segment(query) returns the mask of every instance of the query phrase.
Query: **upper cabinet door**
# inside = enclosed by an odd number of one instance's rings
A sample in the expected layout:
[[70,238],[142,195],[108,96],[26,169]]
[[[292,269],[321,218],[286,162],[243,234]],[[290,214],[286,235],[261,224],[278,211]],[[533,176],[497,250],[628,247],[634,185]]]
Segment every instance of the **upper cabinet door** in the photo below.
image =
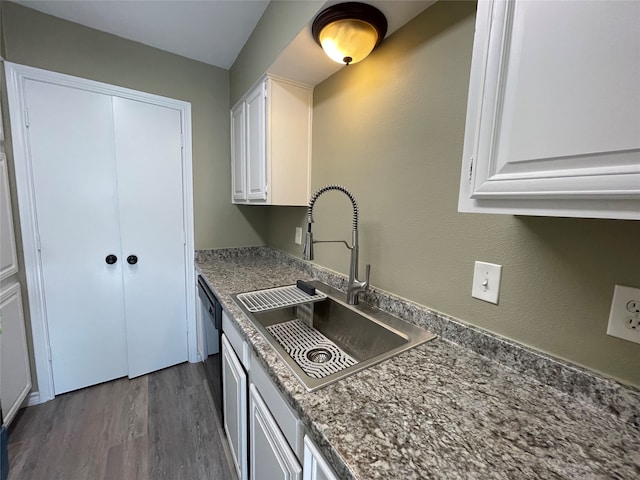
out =
[[232,179],[232,202],[242,202],[247,200],[246,185],[246,171],[245,128],[244,124],[245,120],[245,102],[240,102],[231,112],[231,137]]
[[467,114],[459,206],[459,211],[606,218],[640,219],[640,2],[592,2],[588,1],[556,2],[481,1],[478,5]]
[[265,116],[265,89],[264,82],[262,82],[247,96],[245,103],[246,125],[246,153],[247,159],[246,163],[248,171],[247,174],[247,199],[252,200],[267,201],[267,176]]

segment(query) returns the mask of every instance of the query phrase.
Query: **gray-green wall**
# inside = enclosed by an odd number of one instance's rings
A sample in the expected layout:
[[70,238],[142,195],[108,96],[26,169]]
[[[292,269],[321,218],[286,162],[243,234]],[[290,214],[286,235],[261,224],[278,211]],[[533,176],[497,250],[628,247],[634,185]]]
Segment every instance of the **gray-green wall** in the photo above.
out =
[[[343,69],[316,87],[314,95],[312,189],[331,183],[343,184],[353,192],[360,206],[361,272],[365,263],[372,263],[372,284],[467,322],[640,387],[640,345],[605,335],[614,284],[640,287],[640,221],[551,218],[457,213],[457,203],[476,3],[462,2],[439,2],[387,39],[367,60]],[[333,192],[322,197],[316,202],[314,236],[318,239],[350,239],[350,207],[345,197]],[[270,208],[267,244],[300,256],[300,247],[294,244],[294,227],[304,225],[305,208]],[[498,307],[470,297],[474,260],[503,264],[502,288]],[[315,249],[317,263],[346,274],[348,270],[348,250],[337,244],[319,244]]]
[[271,0],[263,15],[232,66],[230,70],[231,85],[230,90],[231,105],[234,105],[242,96],[268,69],[279,55],[320,9],[325,2],[321,0]]
[[[225,70],[156,49],[50,16],[16,4],[0,0],[0,52],[7,61],[64,73],[191,102],[192,112],[194,221],[196,249],[257,245],[264,245],[265,215],[257,208],[232,206],[230,188],[229,72]],[[28,319],[28,308],[24,275],[13,172],[10,127],[3,70],[0,90],[13,201],[20,271],[15,277],[22,284],[25,313]],[[27,323],[33,386],[37,389],[29,320]]]
[[8,61],[77,76],[191,102],[192,108],[195,245],[198,249],[244,245],[260,245],[264,243],[262,236],[265,227],[264,216],[258,210],[232,206],[230,188],[229,71],[153,48],[47,15],[10,2],[1,2],[4,40],[3,53]]

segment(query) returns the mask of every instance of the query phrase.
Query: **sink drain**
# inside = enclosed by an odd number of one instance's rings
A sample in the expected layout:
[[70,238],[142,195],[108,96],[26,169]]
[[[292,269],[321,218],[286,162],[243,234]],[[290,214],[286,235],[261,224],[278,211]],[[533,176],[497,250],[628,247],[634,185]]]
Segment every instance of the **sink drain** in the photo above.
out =
[[338,372],[358,363],[355,359],[348,355],[318,331],[310,327],[299,319],[289,321],[266,327],[267,331],[276,339],[295,363],[311,378],[321,379]]
[[329,350],[322,348],[316,348],[309,351],[306,356],[311,362],[318,363],[326,363],[332,359],[332,354]]

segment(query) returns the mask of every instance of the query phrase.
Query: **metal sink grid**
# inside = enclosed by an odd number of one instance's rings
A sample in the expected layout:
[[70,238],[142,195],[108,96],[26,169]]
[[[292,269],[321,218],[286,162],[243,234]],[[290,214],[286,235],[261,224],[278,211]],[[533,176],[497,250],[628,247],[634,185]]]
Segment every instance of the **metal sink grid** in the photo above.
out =
[[320,301],[326,298],[325,294],[318,292],[314,295],[310,295],[300,289],[295,285],[279,287],[274,288],[238,294],[237,297],[248,311],[253,313],[306,303]]
[[306,374],[313,378],[320,379],[345,369],[358,363],[358,362],[338,347],[334,343],[319,332],[298,319],[288,321],[267,327],[267,331],[275,338]]

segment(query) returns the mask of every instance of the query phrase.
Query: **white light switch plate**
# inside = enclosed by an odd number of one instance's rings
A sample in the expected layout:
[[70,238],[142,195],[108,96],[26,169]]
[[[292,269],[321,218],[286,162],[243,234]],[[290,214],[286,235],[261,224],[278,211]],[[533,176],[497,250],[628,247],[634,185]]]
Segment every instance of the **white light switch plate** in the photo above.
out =
[[296,244],[301,245],[302,241],[302,228],[300,227],[296,227],[295,232],[295,242]]
[[500,265],[477,261],[475,262],[472,292],[472,297],[494,304],[498,304],[502,266]]
[[614,291],[607,331],[607,334],[613,336],[637,343],[640,343],[640,289],[620,285],[616,285]]

